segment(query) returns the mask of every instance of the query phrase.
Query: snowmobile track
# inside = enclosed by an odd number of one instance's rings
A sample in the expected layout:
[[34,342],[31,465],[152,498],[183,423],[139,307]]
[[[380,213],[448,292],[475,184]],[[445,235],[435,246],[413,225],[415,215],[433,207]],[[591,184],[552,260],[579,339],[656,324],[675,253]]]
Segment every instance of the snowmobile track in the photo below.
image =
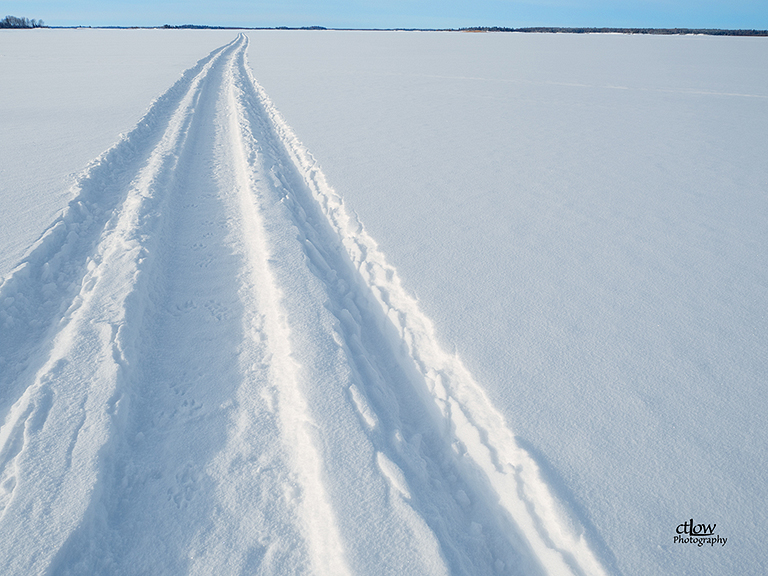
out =
[[156,100],[139,126],[83,172],[74,200],[0,289],[0,542],[0,573],[9,574],[263,573],[268,574],[604,574],[579,527],[542,481],[538,470],[457,356],[443,351],[433,329],[363,226],[352,216],[254,78],[246,60],[248,38],[243,34],[197,63],[168,92]]

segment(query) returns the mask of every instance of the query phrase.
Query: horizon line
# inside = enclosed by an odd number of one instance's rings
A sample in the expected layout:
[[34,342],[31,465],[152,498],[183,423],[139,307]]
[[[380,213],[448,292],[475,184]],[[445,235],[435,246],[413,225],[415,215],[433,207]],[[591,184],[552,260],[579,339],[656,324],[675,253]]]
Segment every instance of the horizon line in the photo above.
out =
[[95,25],[41,26],[34,28],[3,28],[8,30],[14,29],[159,29],[176,30],[180,29],[215,30],[278,30],[301,31],[374,31],[455,32],[471,32],[480,33],[503,32],[534,33],[608,33],[662,35],[703,35],[726,36],[768,36],[768,30],[741,28],[697,28],[675,27],[591,27],[584,26],[572,27],[550,26],[505,27],[499,26],[471,26],[456,28],[389,27],[383,28],[357,27],[293,26],[225,26],[194,24],[184,24],[180,25],[164,24],[152,26],[126,25]]

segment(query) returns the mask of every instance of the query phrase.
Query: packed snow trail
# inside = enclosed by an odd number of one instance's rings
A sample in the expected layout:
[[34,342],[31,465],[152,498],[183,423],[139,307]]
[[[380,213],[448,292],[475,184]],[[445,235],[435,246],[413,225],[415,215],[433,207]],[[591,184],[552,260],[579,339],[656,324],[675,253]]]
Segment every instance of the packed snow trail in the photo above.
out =
[[247,38],[243,35],[199,62],[153,106],[138,127],[85,171],[71,206],[0,289],[0,418],[0,571],[4,574],[428,574],[604,574],[577,524],[551,496],[536,467],[456,356],[441,350],[431,325],[358,221],[350,215],[251,74],[246,61]]

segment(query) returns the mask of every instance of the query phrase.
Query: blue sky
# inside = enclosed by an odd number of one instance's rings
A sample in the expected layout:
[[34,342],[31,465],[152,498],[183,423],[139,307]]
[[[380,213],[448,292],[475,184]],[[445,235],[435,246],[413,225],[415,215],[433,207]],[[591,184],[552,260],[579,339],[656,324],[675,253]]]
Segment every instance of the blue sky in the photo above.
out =
[[49,25],[131,25],[149,26],[187,23],[234,26],[302,26],[317,25],[329,27],[419,27],[428,28],[482,26],[522,27],[527,26],[667,27],[748,28],[768,29],[768,0],[636,0],[622,1],[600,0],[317,0],[216,0],[111,0],[0,0],[0,13],[42,19]]

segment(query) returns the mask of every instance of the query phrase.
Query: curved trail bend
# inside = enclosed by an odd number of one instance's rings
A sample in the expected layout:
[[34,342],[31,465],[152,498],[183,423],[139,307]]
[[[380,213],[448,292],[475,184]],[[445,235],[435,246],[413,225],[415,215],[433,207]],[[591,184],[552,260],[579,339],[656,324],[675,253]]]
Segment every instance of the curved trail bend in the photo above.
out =
[[581,530],[550,494],[537,469],[457,357],[440,348],[431,325],[371,239],[326,182],[311,155],[303,148],[253,77],[246,61],[247,36],[241,35],[194,66],[154,104],[140,125],[83,172],[75,199],[0,289],[0,571],[4,574],[452,574],[604,574]]

